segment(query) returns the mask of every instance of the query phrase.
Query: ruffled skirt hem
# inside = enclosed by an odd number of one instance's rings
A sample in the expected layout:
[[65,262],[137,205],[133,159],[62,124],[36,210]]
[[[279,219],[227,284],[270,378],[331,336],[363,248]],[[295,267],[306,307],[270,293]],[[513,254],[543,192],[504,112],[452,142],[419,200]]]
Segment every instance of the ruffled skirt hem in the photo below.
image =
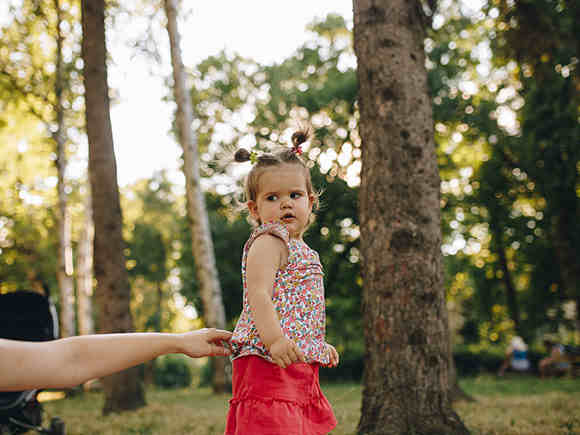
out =
[[320,435],[327,434],[336,427],[337,422],[330,404],[320,388],[318,376],[318,365],[299,363],[283,369],[258,357],[251,356],[234,360],[233,393],[227,418],[225,435]]
[[314,399],[307,403],[300,403],[288,400],[252,398],[230,400],[230,409],[228,415],[225,435],[319,435],[326,434],[335,428],[337,423],[328,401],[324,397],[320,399]]

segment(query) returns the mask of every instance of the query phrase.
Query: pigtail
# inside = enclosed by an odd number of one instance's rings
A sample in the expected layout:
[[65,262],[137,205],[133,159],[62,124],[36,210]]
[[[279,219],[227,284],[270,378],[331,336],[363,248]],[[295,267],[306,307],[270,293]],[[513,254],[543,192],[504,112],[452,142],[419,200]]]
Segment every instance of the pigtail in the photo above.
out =
[[291,138],[292,144],[292,152],[297,155],[301,155],[303,151],[302,150],[301,145],[306,142],[309,138],[311,134],[311,130],[309,127],[304,129],[299,130],[293,133]]
[[251,153],[247,150],[245,148],[241,148],[236,151],[234,155],[234,159],[235,161],[240,163],[244,162],[252,160],[251,159]]
[[254,151],[251,152],[244,148],[240,148],[235,152],[234,157],[234,161],[240,163],[246,162],[249,161],[253,164],[254,164],[259,161],[260,158],[256,152]]

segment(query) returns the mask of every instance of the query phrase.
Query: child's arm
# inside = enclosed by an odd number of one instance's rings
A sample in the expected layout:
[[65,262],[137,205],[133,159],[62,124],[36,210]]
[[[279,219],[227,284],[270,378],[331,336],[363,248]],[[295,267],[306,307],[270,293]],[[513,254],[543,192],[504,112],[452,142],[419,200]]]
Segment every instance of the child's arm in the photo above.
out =
[[276,237],[268,234],[264,234],[255,240],[248,253],[246,266],[247,278],[247,295],[257,329],[260,337],[272,356],[274,363],[284,368],[299,360],[304,362],[304,356],[295,343],[284,336],[272,300],[273,288],[277,270],[287,262],[287,249],[283,241]]
[[16,391],[43,388],[68,388],[94,378],[103,377],[142,363],[163,354],[172,353],[183,353],[191,357],[226,355],[230,353],[220,343],[231,338],[231,332],[209,329],[204,329],[182,334],[160,333],[128,333],[91,335],[72,337],[46,342],[29,342],[0,339],[0,391]]

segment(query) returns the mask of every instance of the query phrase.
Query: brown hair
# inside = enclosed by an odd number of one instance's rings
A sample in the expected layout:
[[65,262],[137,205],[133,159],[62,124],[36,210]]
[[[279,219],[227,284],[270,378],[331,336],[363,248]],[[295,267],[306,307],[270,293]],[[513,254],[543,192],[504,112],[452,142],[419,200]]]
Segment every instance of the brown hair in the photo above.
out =
[[313,204],[313,209],[316,209],[319,194],[315,192],[312,183],[310,171],[300,156],[302,153],[301,144],[307,141],[310,135],[310,129],[305,129],[294,132],[292,136],[292,147],[276,153],[264,153],[257,155],[242,148],[236,151],[234,158],[236,162],[240,162],[253,161],[254,165],[245,179],[244,188],[244,202],[252,201],[256,201],[259,185],[260,176],[266,171],[280,165],[286,164],[297,165],[302,169],[305,179],[308,196],[312,195],[314,199]]

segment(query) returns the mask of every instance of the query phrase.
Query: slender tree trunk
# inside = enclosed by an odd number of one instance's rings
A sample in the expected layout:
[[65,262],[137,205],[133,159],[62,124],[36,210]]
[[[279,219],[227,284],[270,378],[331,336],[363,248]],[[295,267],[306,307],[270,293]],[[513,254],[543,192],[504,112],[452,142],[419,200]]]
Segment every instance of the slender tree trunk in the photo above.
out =
[[448,320],[443,287],[440,216],[440,183],[435,152],[431,102],[428,92],[423,45],[424,33],[420,1],[354,0],[354,42],[358,63],[360,130],[362,141],[362,171],[360,195],[362,270],[364,280],[363,309],[366,350],[362,414],[358,429],[363,434],[467,434],[467,430],[451,407],[449,395],[449,341]]
[[56,118],[56,131],[52,134],[56,144],[56,162],[58,178],[57,188],[58,192],[58,235],[59,239],[57,277],[59,286],[60,316],[60,329],[62,338],[75,335],[74,281],[73,274],[73,259],[71,241],[71,224],[67,204],[66,181],[66,170],[67,166],[65,128],[64,117],[63,96],[63,36],[60,28],[61,18],[60,0],[54,0],[54,6],[56,13],[56,45],[55,92],[56,102],[55,106]]
[[[207,327],[225,328],[225,312],[215,259],[207,211],[200,183],[199,159],[197,143],[197,138],[191,128],[193,117],[190,97],[187,90],[184,68],[181,55],[180,40],[177,24],[177,9],[175,0],[165,0],[165,8],[167,19],[167,27],[170,43],[174,83],[174,95],[177,106],[177,120],[180,142],[183,149],[183,156],[184,160],[183,169],[186,181],[186,187],[188,214],[192,238],[192,250],[196,266],[196,276],[200,285],[201,298],[204,306],[204,320]],[[226,369],[227,362],[225,358],[216,357],[212,359],[213,369],[213,391],[222,392],[228,388]]]
[[84,223],[80,235],[77,251],[77,314],[79,334],[85,335],[94,333],[93,310],[92,298],[93,296],[93,275],[92,271],[93,259],[93,250],[94,226],[92,218],[90,189],[88,189],[86,199]]
[[564,285],[566,295],[576,303],[576,310],[575,329],[580,334],[580,259],[577,254],[577,249],[571,236],[578,231],[576,228],[578,224],[576,208],[577,199],[571,195],[567,195],[570,199],[566,207],[560,208],[560,215],[554,219],[553,230],[554,252],[559,264],[561,280]]
[[[514,323],[515,330],[519,336],[521,332],[519,309],[519,303],[518,305],[516,290],[514,286],[511,271],[509,270],[506,252],[503,239],[501,224],[492,216],[491,223],[491,231],[495,241],[496,251],[499,257],[499,262],[503,275],[502,280],[504,284],[506,291],[507,304],[511,318]],[[492,209],[490,213],[494,213]]]
[[[84,77],[86,116],[86,123],[89,142],[89,169],[95,230],[94,243],[94,273],[97,281],[96,296],[99,309],[98,331],[103,333],[134,331],[130,310],[130,290],[124,255],[125,244],[122,235],[122,214],[120,204],[109,105],[109,91],[107,81],[105,25],[105,0],[82,0],[82,9]],[[133,368],[103,379],[105,398],[103,414],[140,408],[145,405],[145,395],[138,369]]]
[[155,323],[156,331],[162,331],[163,315],[163,298],[164,300],[162,282],[157,282],[156,284],[157,302],[156,300],[157,306],[157,313],[158,315]]

